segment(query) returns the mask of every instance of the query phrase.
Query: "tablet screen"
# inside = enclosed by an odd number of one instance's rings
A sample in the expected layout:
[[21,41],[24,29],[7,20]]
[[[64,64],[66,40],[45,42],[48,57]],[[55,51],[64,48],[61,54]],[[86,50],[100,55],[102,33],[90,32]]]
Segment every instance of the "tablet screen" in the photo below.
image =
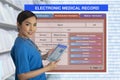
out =
[[54,50],[48,57],[48,61],[50,61],[50,62],[58,60],[64,52],[67,47],[66,45],[58,44],[56,48]]

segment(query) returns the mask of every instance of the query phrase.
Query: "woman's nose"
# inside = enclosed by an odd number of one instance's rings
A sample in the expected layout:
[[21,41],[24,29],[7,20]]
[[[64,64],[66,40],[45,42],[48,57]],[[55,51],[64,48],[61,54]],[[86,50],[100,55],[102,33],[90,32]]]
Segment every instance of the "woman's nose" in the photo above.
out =
[[28,30],[32,31],[33,30],[33,26],[30,26],[30,29]]

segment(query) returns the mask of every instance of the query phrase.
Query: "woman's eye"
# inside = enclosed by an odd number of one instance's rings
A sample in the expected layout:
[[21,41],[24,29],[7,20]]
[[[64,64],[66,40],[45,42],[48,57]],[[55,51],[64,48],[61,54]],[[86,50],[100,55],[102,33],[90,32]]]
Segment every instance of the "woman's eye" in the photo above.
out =
[[26,26],[29,26],[31,24],[26,24]]

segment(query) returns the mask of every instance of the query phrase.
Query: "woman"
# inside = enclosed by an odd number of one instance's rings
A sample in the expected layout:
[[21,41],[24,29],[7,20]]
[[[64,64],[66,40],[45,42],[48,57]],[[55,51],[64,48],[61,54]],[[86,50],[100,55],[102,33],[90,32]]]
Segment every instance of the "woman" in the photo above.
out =
[[16,69],[15,76],[15,80],[46,80],[45,72],[48,71],[53,70],[56,66],[58,61],[52,62],[47,65],[48,66],[43,67],[41,54],[40,53],[36,46],[30,39],[30,37],[34,34],[36,30],[37,18],[32,12],[28,11],[23,11],[18,15],[17,19],[18,35],[18,36],[15,41],[14,45],[11,51],[11,55],[15,65]]

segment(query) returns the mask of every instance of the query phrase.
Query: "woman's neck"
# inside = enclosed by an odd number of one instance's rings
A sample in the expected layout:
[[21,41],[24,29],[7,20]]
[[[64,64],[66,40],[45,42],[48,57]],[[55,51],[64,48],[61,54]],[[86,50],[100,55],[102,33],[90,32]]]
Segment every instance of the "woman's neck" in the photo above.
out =
[[27,39],[30,38],[24,35],[19,33],[18,36],[23,38]]

